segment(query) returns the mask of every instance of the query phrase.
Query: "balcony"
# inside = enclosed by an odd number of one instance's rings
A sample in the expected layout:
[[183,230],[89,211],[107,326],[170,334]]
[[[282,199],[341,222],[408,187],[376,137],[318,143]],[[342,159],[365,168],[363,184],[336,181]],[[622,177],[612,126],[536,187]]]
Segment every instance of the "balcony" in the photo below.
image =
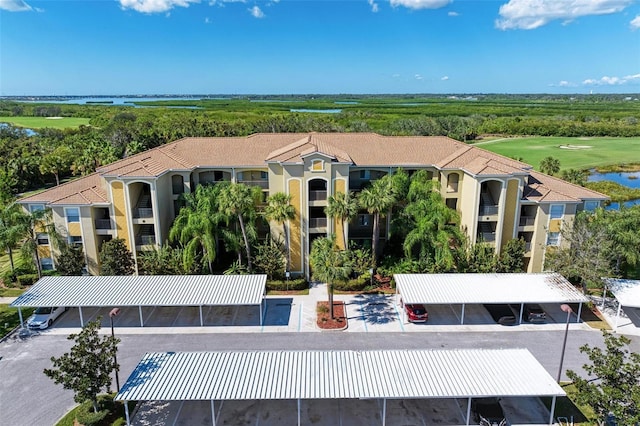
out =
[[495,242],[496,238],[496,233],[494,232],[479,232],[478,235],[479,239],[480,239],[484,242],[492,243]]
[[498,205],[480,205],[479,210],[479,216],[493,216],[498,214]]
[[326,228],[327,224],[327,219],[326,217],[323,217],[319,218],[309,218],[308,222],[310,230],[312,228]]
[[310,190],[309,193],[309,200],[310,202],[315,201],[326,201],[327,199],[327,191],[325,190]]
[[528,226],[533,226],[535,223],[535,216],[533,217],[521,216],[519,222],[519,226],[523,227]]
[[138,235],[136,238],[136,245],[138,246],[151,245],[155,245],[156,243],[155,235]]
[[269,184],[268,180],[239,180],[238,183],[241,183],[248,186],[256,186],[261,188],[262,189],[269,189]]
[[113,229],[113,226],[111,220],[107,218],[108,219],[95,219],[94,223],[96,231],[97,230],[109,230]]
[[526,242],[525,243],[525,253],[530,253],[532,249],[532,242],[530,241]]

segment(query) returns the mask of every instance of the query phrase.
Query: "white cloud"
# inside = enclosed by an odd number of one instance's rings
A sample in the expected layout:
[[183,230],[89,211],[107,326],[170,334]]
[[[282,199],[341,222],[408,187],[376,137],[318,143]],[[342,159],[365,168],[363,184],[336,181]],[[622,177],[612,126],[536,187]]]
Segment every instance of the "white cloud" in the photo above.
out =
[[424,77],[419,74],[415,74],[414,77],[417,80],[423,80]]
[[379,7],[377,3],[373,0],[368,0],[368,3],[371,7],[371,11],[375,13],[379,11]]
[[0,0],[0,9],[12,12],[32,11],[34,10],[32,7],[22,0]]
[[456,17],[459,16],[459,13],[454,11],[450,11],[449,13],[448,11],[448,16],[452,17]]
[[192,3],[199,3],[201,0],[118,0],[123,9],[132,9],[139,12],[146,13],[156,13],[167,12],[176,7],[187,7]]
[[211,22],[210,18],[209,17],[205,17],[205,21],[204,19],[205,24],[210,24]]
[[253,8],[248,9],[252,16],[259,19],[260,18],[264,18],[265,16],[265,15],[262,10],[257,6],[251,7]]
[[640,74],[635,74],[622,77],[610,76],[604,76],[599,79],[587,79],[583,81],[583,85],[595,86],[618,85],[623,85],[629,83],[633,83],[640,82]]
[[445,76],[441,77],[442,82],[443,81],[445,81],[449,80],[449,77],[448,76]]
[[529,30],[541,27],[554,20],[562,20],[566,23],[583,16],[610,14],[620,12],[635,1],[633,0],[510,0],[505,4],[499,7],[500,18],[495,21],[496,27],[501,30],[516,29],[522,29]]
[[640,15],[637,15],[630,23],[631,29],[634,30],[640,29]]
[[390,0],[390,4],[394,7],[401,6],[411,9],[417,10],[424,9],[436,9],[441,8],[449,4],[453,0]]

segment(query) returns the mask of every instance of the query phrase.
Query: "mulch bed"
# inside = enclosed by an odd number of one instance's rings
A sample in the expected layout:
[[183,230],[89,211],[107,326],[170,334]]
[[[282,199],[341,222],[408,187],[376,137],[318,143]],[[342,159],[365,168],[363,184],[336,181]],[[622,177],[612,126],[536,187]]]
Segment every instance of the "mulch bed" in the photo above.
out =
[[345,305],[343,301],[334,301],[333,305],[334,313],[334,318],[330,318],[329,305],[328,301],[321,301],[317,303],[316,313],[317,311],[317,326],[323,330],[342,330],[346,329],[348,324],[347,321]]

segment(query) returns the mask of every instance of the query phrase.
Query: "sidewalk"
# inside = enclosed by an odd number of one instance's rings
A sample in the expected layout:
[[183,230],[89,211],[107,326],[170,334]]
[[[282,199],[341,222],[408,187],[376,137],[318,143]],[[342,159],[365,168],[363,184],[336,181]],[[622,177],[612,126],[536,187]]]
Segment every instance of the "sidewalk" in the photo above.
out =
[[10,304],[18,298],[16,297],[0,297],[0,304],[6,304],[6,305]]

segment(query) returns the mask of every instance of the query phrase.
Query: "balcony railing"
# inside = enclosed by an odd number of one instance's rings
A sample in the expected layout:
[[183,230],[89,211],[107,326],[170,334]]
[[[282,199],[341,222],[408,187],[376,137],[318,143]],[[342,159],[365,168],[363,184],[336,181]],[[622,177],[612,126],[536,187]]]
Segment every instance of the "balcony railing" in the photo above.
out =
[[309,201],[323,201],[327,199],[327,191],[325,190],[310,190],[309,193]]
[[153,209],[151,208],[142,207],[138,208],[134,208],[134,218],[152,218],[153,216]]
[[136,245],[155,245],[156,243],[155,235],[138,235],[136,238]]
[[263,189],[267,189],[269,188],[269,184],[268,180],[240,180],[237,182],[244,184],[248,186],[257,186]]
[[482,232],[478,233],[479,240],[480,239],[485,242],[495,242],[496,238],[496,233],[494,232]]
[[112,224],[110,219],[96,219],[95,222],[95,228],[97,229],[104,230],[113,229]]
[[459,184],[458,182],[452,182],[447,185],[447,192],[449,193],[453,193],[458,192]]
[[480,216],[484,216],[497,215],[498,213],[498,205],[481,205],[479,209],[479,214]]
[[309,218],[309,228],[322,228],[327,226],[327,219],[325,218]]
[[519,222],[519,226],[533,226],[535,222],[535,217],[533,217],[521,216]]
[[532,242],[525,242],[525,253],[530,252],[532,248]]

